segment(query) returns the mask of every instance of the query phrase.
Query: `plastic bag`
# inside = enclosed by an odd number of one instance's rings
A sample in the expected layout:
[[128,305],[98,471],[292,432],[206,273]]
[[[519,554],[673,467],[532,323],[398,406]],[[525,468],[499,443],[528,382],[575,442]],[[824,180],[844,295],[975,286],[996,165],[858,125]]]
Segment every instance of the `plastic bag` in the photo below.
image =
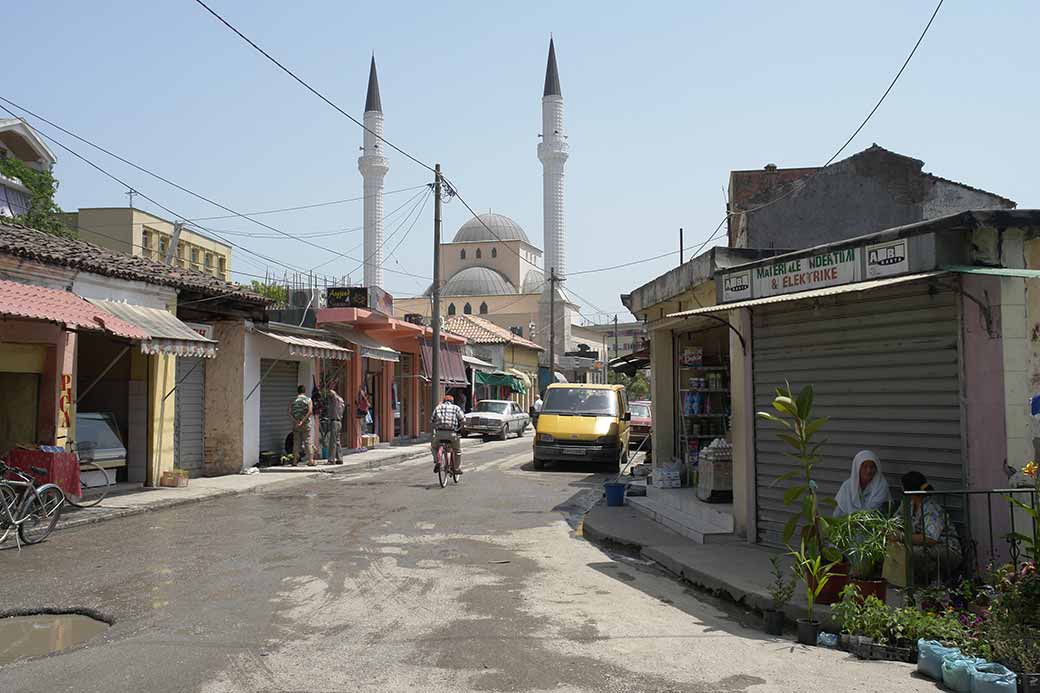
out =
[[977,658],[964,656],[957,652],[944,658],[942,666],[942,682],[944,686],[958,693],[971,693],[971,686],[972,676],[978,665],[986,664],[985,660]]
[[985,663],[977,666],[971,677],[971,693],[1017,693],[1017,679],[1015,674],[1001,664],[995,663]]
[[927,641],[922,639],[918,641],[919,656],[917,670],[924,675],[936,681],[942,681],[942,664],[945,657],[951,655],[960,655],[960,649],[955,647],[951,648],[942,646],[938,641]]
[[837,634],[824,632],[820,632],[817,637],[817,646],[832,649],[837,649],[838,645],[838,638]]

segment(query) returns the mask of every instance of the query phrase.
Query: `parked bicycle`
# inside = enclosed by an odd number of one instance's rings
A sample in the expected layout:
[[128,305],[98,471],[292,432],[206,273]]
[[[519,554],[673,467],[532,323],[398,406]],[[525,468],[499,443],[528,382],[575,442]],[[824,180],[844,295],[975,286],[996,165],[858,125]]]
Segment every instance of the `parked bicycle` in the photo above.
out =
[[[96,506],[106,497],[112,484],[112,477],[107,469],[93,461],[80,458],[79,462],[80,470],[80,492],[79,496],[66,495],[66,499],[70,505],[79,508],[87,508]],[[70,451],[76,451],[77,444],[70,441],[68,447]],[[79,446],[79,450],[89,449],[85,443]]]
[[439,483],[441,488],[446,487],[449,476],[457,485],[459,479],[457,460],[456,455],[451,443],[446,440],[440,440],[437,446],[435,458],[435,470],[438,476]]
[[48,470],[31,466],[31,474],[10,466],[0,459],[0,543],[3,543],[11,532],[17,530],[16,538],[27,544],[37,544],[43,541],[49,536],[57,522],[66,500],[65,496],[59,486],[49,483],[38,486],[33,474],[45,476]]

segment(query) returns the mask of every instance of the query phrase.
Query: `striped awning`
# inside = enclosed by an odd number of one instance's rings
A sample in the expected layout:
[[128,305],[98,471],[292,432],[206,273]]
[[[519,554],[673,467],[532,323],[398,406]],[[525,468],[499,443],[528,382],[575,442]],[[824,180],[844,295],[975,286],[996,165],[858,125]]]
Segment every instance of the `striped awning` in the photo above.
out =
[[259,333],[283,343],[288,346],[289,355],[311,358],[320,358],[336,360],[345,360],[350,358],[351,350],[327,341],[293,335],[282,334],[257,330]]
[[169,311],[126,303],[95,299],[87,299],[94,305],[107,313],[141,329],[149,336],[140,342],[141,353],[152,355],[165,354],[167,355],[212,358],[216,356],[217,342],[203,336],[180,320]]

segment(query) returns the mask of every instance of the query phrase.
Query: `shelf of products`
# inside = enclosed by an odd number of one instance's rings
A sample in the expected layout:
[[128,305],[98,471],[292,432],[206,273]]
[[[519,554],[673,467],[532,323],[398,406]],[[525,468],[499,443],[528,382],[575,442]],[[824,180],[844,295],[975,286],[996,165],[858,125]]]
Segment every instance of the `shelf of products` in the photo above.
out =
[[[699,344],[680,341],[678,345],[677,374],[678,406],[677,416],[682,460],[689,473],[687,478],[694,478],[702,453],[728,434],[731,412],[730,387],[730,369],[728,365],[728,353],[725,349],[726,342],[721,332],[717,347],[710,338]],[[704,335],[690,336],[694,339],[704,339]]]

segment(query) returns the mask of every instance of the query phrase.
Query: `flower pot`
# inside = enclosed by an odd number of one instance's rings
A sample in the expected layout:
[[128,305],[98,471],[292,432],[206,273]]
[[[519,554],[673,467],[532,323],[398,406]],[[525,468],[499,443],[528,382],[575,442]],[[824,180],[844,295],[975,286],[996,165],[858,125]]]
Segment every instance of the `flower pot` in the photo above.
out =
[[797,642],[800,644],[814,646],[816,645],[820,626],[819,621],[804,619],[797,619]]
[[1040,693],[1040,673],[1017,673],[1018,693]]
[[887,581],[883,579],[875,580],[869,580],[857,578],[850,578],[851,583],[858,588],[862,599],[864,599],[868,596],[873,596],[879,599],[882,603],[886,603],[887,593]]
[[871,637],[860,635],[853,635],[850,639],[850,651],[857,657],[861,659],[869,659],[871,649],[873,646],[873,641]]
[[852,636],[848,633],[841,633],[839,639],[839,648],[842,650],[847,652],[851,650],[851,646]]
[[783,611],[771,609],[765,609],[763,618],[764,624],[764,629],[767,634],[778,636],[782,636],[785,622],[785,616]]

